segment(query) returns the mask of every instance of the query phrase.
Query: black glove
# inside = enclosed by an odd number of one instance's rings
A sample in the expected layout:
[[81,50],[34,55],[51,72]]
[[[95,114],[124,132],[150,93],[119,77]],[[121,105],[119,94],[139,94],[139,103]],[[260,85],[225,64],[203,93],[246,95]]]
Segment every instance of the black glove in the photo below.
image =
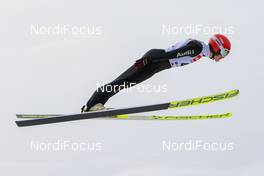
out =
[[151,63],[151,58],[149,57],[144,57],[138,60],[136,60],[135,64],[134,64],[137,69],[140,69],[146,66],[146,65]]

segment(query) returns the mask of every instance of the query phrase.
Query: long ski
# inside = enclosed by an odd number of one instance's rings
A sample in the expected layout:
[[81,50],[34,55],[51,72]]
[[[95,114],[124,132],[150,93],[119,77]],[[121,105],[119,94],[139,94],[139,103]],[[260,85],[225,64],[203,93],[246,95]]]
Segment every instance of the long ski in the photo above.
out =
[[119,115],[111,117],[111,119],[117,119],[134,120],[198,120],[213,119],[230,118],[232,115],[232,113],[225,113],[221,114],[217,114],[201,115],[197,115],[179,116],[158,116],[154,115],[146,116],[137,116],[123,115]]
[[21,127],[46,124],[63,122],[79,120],[94,118],[112,116],[127,114],[146,112],[161,110],[178,108],[191,106],[214,102],[231,98],[236,96],[239,94],[239,90],[233,90],[224,93],[206,96],[199,97],[185,100],[151,105],[134,107],[127,108],[113,109],[93,112],[81,113],[75,114],[65,115],[54,117],[36,119],[28,120],[16,121],[17,126]]
[[[216,114],[200,115],[196,115],[178,116],[171,116],[153,115],[145,115],[141,116],[131,115],[119,115],[108,117],[102,117],[102,119],[114,119],[133,120],[192,120],[207,119],[226,118],[230,118],[232,115],[232,113],[225,113],[221,114]],[[62,116],[62,114],[17,114],[17,118],[30,119],[47,118],[59,116]]]

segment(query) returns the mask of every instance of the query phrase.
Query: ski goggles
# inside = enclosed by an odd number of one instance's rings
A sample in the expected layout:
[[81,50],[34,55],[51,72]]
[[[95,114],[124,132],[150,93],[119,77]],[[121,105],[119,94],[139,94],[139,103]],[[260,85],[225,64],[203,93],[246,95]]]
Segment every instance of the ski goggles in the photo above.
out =
[[217,44],[220,50],[220,54],[222,57],[222,58],[226,57],[229,53],[230,51],[228,49],[224,48],[220,40],[214,36],[212,38]]

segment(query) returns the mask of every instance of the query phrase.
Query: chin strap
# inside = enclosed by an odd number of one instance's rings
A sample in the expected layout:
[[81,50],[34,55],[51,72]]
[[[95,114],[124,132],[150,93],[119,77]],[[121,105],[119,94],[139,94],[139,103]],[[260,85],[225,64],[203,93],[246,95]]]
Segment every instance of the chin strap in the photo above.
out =
[[217,44],[220,50],[219,54],[221,54],[222,58],[226,57],[229,53],[229,50],[225,48],[224,47],[221,42],[217,37],[213,36],[212,38]]

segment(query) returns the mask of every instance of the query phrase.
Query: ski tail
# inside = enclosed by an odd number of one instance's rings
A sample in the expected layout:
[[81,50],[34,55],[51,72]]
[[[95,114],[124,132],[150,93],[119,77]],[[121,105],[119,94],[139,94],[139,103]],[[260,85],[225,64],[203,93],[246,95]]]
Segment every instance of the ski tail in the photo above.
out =
[[35,119],[42,118],[49,118],[54,117],[61,116],[64,114],[16,114],[17,119],[18,118],[33,119],[37,118]]

